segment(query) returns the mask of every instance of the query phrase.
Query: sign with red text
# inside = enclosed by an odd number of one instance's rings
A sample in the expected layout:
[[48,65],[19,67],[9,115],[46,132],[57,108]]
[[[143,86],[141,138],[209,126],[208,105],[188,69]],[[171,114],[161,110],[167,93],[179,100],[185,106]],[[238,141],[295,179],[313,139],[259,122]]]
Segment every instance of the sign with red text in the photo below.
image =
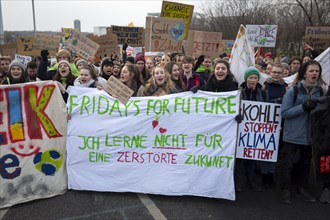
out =
[[214,32],[194,31],[190,30],[189,33],[187,45],[188,45],[186,53],[189,56],[198,57],[201,55],[206,55],[212,57],[212,58],[219,57],[219,52],[221,45],[222,33],[220,32]]
[[247,30],[246,34],[251,46],[256,47],[275,47],[278,26],[276,25],[246,25],[246,30]]
[[182,53],[182,41],[184,38],[185,19],[165,18],[151,17],[147,17],[146,20],[145,44],[145,52],[175,52]]
[[189,5],[173,2],[163,1],[162,4],[162,10],[160,16],[160,17],[175,18],[183,19],[185,20],[184,39],[187,39],[188,35],[188,30],[189,30],[192,19],[193,11],[194,7],[193,5]]
[[238,140],[237,143],[236,158],[256,160],[271,162],[277,162],[279,140],[281,125],[281,105],[279,104],[242,100],[241,103],[241,114],[244,118],[239,127],[239,132],[237,136]]
[[239,91],[220,93],[203,92],[193,93],[181,93],[157,97],[151,97],[131,98],[125,105],[110,96],[104,91],[88,89],[82,89],[78,87],[70,87],[68,91],[70,95],[67,106],[72,118],[69,122],[68,131],[67,149],[68,157],[67,165],[69,189],[82,190],[145,193],[168,195],[188,195],[221,198],[235,200],[233,174],[236,134],[237,123],[234,119],[238,113],[239,101]]
[[65,165],[66,157],[66,130],[67,126],[66,117],[66,108],[60,91],[54,82],[50,81],[42,81],[42,82],[18,84],[12,85],[2,85],[0,89],[0,148],[1,152],[0,159],[0,208],[9,207],[13,205],[37,199],[52,197],[56,195],[64,193],[67,189],[67,177]]

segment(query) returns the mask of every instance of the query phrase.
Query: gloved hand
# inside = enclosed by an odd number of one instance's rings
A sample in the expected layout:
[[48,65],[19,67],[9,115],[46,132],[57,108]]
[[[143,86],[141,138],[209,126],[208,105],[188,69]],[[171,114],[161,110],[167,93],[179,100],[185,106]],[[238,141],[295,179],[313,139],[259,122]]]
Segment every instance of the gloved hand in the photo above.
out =
[[42,50],[41,52],[41,56],[44,61],[48,61],[48,57],[49,53],[48,50]]
[[317,104],[317,101],[313,100],[306,100],[302,105],[304,111],[311,111],[316,108]]
[[129,45],[125,42],[124,41],[122,48],[123,51],[127,51],[126,50],[128,46]]
[[239,125],[241,123],[244,118],[240,113],[239,115],[235,116],[235,120]]

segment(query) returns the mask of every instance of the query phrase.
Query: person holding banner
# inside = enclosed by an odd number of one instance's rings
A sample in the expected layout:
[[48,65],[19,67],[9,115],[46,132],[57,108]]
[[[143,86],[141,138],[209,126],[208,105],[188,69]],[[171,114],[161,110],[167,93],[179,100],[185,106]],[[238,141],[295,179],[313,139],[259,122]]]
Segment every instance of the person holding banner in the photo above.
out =
[[153,69],[151,78],[146,82],[145,86],[142,85],[139,89],[137,96],[139,97],[144,96],[160,96],[170,94],[177,93],[177,91],[174,84],[171,79],[170,74],[163,68],[164,67],[158,66]]
[[283,135],[284,146],[282,152],[281,186],[282,192],[281,201],[286,204],[291,204],[290,181],[293,162],[297,151],[299,150],[300,157],[298,163],[298,169],[297,188],[296,195],[307,202],[315,202],[316,200],[305,188],[308,182],[308,178],[310,169],[310,162],[312,157],[311,138],[311,111],[315,109],[318,103],[318,99],[323,95],[322,85],[326,83],[322,80],[322,69],[320,64],[317,61],[311,60],[302,65],[293,83],[293,87],[290,87],[284,96],[281,109],[282,116],[285,120]]
[[235,79],[234,75],[231,73],[230,66],[228,62],[223,60],[218,60],[215,64],[213,68],[213,72],[203,88],[200,88],[205,91],[218,92],[226,92],[231,91],[238,90],[238,84]]
[[[120,81],[126,85],[128,87],[134,91],[133,95],[131,96],[136,97],[137,95],[138,89],[139,89],[137,81],[135,80],[135,76],[139,76],[137,77],[140,78],[140,74],[139,70],[137,66],[133,64],[127,64],[122,68],[120,76]],[[141,87],[141,83],[139,83],[140,85]]]
[[76,78],[72,73],[71,66],[69,62],[65,60],[61,60],[58,64],[57,67],[57,71],[53,79],[54,80],[58,83],[57,84],[59,87],[62,94],[62,96],[65,102],[67,102],[68,97],[67,88],[74,85],[74,82]]
[[[240,88],[243,101],[244,100],[263,102],[268,102],[268,97],[267,93],[264,89],[261,84],[257,83],[260,79],[260,73],[257,68],[253,67],[249,67],[244,73],[244,78],[245,82],[240,85]],[[235,176],[237,182],[236,187],[236,191],[242,191],[241,186],[241,174],[242,166],[244,165],[246,172],[247,180],[245,186],[257,192],[262,191],[262,188],[256,183],[254,179],[255,165],[256,160],[242,159],[236,159]]]
[[9,67],[9,71],[7,77],[6,76],[2,83],[4,85],[8,85],[22,83],[29,82],[28,78],[25,72],[25,67],[23,63],[17,60],[13,60],[10,64]]
[[179,92],[183,92],[187,90],[186,89],[180,73],[180,69],[176,62],[170,61],[172,62],[167,63],[164,68],[171,76],[171,79],[173,82],[177,91]]
[[74,82],[74,86],[88,87],[91,88],[101,87],[101,85],[98,81],[98,77],[95,73],[93,69],[90,65],[85,65],[80,68],[80,76],[76,78]]

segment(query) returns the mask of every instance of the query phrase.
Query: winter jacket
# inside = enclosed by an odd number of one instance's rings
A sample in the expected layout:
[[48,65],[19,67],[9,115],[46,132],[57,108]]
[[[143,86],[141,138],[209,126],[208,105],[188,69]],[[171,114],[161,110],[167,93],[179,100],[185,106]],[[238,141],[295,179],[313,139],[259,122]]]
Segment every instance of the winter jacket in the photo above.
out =
[[272,82],[270,78],[268,78],[266,82],[264,84],[269,97],[269,102],[281,104],[282,102],[283,96],[285,95],[286,91],[287,83],[286,85],[284,81],[278,82]]
[[269,100],[268,96],[267,91],[264,90],[261,84],[258,83],[255,90],[252,90],[247,87],[246,82],[244,82],[240,85],[242,98],[244,100],[255,101],[264,102],[268,102]]
[[321,87],[317,86],[313,88],[309,95],[306,90],[303,86],[301,82],[298,82],[297,89],[298,87],[298,92],[297,97],[295,103],[293,103],[294,97],[294,89],[295,88],[291,87],[284,96],[281,109],[282,116],[285,120],[284,126],[283,141],[290,143],[304,145],[311,145],[311,125],[310,112],[304,111],[302,105],[306,100],[310,99],[315,100],[319,98],[321,94]]

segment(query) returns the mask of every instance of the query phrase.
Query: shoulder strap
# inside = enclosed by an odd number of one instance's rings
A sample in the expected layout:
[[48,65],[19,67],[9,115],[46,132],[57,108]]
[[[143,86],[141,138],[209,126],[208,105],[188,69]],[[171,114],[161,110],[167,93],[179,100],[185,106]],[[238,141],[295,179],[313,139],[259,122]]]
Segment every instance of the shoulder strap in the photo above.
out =
[[296,86],[297,85],[293,86],[294,92],[293,104],[295,104],[297,98],[298,92],[299,94],[298,87]]

